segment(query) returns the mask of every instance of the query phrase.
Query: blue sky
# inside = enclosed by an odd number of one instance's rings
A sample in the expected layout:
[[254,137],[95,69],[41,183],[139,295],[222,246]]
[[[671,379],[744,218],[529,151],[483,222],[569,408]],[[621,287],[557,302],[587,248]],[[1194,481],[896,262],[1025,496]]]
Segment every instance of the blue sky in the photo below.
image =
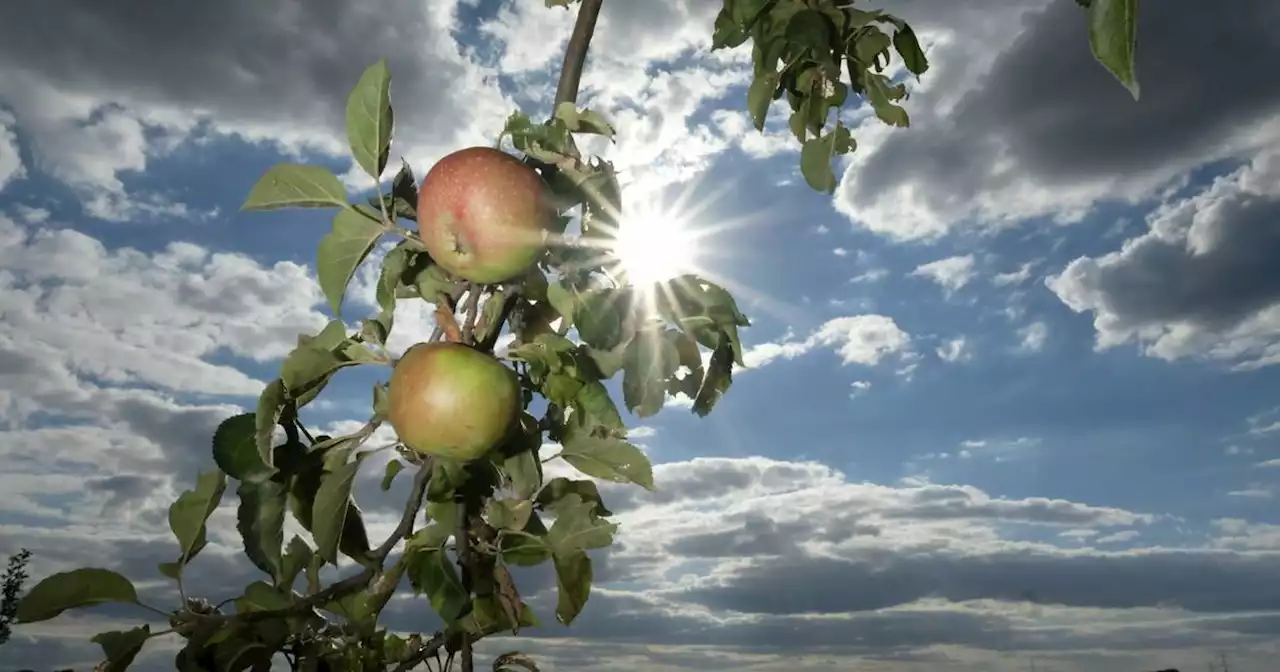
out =
[[[860,147],[845,163],[834,197],[805,187],[781,108],[760,136],[744,116],[749,51],[706,53],[716,2],[607,0],[579,100],[616,121],[618,145],[599,148],[623,170],[631,203],[689,201],[703,208],[689,226],[726,229],[707,239],[700,264],[732,285],[753,326],[743,331],[748,365],[711,416],[700,420],[677,399],[632,432],[657,465],[658,493],[606,486],[621,523],[620,546],[603,555],[585,620],[514,641],[558,669],[609,669],[922,669],[1055,670],[1195,669],[1223,651],[1240,670],[1275,659],[1280,606],[1280,273],[1280,87],[1237,63],[1280,60],[1280,13],[1265,0],[1240,2],[1232,15],[1184,0],[1142,6],[1138,65],[1144,93],[1137,103],[1089,56],[1081,14],[1069,0],[886,1],[916,27],[934,67],[910,88],[911,129],[888,129],[859,109],[846,113]],[[310,266],[328,218],[314,212],[239,213],[244,194],[270,164],[298,160],[325,164],[359,190],[340,125],[346,92],[369,62],[389,58],[398,126],[393,150],[422,172],[451,149],[489,142],[514,107],[545,116],[572,15],[537,2],[388,0],[374,15],[349,0],[300,4],[197,3],[140,17],[80,0],[56,0],[16,18],[17,5],[0,9],[0,444],[0,554],[31,548],[33,578],[91,563],[124,570],[159,602],[174,597],[150,569],[173,554],[164,510],[209,462],[208,437],[218,421],[249,406],[299,333],[314,333],[329,317]],[[91,667],[97,653],[87,636],[144,616],[110,607],[20,629],[0,652],[0,667]],[[229,498],[214,516],[197,586],[218,594],[248,581]],[[308,420],[333,432],[360,422],[377,372],[344,373]],[[379,493],[380,462],[363,471],[357,493],[375,537],[392,529],[402,489]],[[397,315],[396,349],[430,333],[429,306]],[[430,624],[429,606],[405,599],[388,608],[392,626]],[[536,609],[555,597],[546,575],[525,576]],[[351,310],[369,309],[373,287],[366,272],[352,286]],[[166,670],[173,646],[160,641],[138,669]]]

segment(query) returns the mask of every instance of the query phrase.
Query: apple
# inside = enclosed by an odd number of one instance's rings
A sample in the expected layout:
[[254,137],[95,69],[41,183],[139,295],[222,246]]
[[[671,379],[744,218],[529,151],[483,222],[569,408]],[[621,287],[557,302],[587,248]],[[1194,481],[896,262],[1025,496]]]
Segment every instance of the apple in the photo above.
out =
[[544,252],[548,233],[557,220],[546,184],[538,172],[509,154],[494,148],[479,146],[458,150],[442,158],[426,174],[419,190],[417,221],[422,242],[436,263],[453,275],[475,283],[492,284],[510,280],[526,272]]
[[466,461],[478,459],[503,442],[521,410],[521,392],[515,372],[490,355],[463,344],[450,342],[418,343],[409,348],[395,365],[389,382],[388,397],[388,421],[403,444],[418,452],[451,460]]

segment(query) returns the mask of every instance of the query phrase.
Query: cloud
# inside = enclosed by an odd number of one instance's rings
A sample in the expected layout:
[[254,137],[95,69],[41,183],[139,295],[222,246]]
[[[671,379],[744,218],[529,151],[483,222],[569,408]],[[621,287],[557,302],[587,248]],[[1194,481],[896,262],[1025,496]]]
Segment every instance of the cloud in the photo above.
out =
[[225,136],[275,144],[291,151],[317,151],[342,158],[348,154],[343,123],[347,93],[365,67],[386,56],[394,76],[393,91],[397,114],[396,153],[418,164],[433,160],[452,146],[496,134],[512,105],[502,96],[490,72],[467,57],[450,32],[457,29],[457,1],[422,3],[400,0],[380,6],[377,12],[344,0],[322,0],[305,8],[268,6],[248,0],[193,6],[180,11],[152,11],[140,16],[122,7],[82,0],[58,0],[31,14],[7,5],[0,12],[0,99],[12,106],[37,166],[73,187],[90,215],[114,221],[147,216],[185,216],[189,211],[168,194],[128,188],[123,176],[144,170],[185,143]]
[[18,141],[14,129],[16,123],[13,115],[0,108],[0,192],[9,183],[23,178],[26,174],[19,151]]
[[932,239],[964,226],[985,230],[1043,216],[1062,222],[1078,221],[1098,203],[1113,199],[1134,202],[1150,198],[1194,168],[1218,161],[1246,159],[1280,138],[1280,84],[1262,83],[1235,63],[1280,59],[1280,42],[1274,38],[1274,7],[1269,0],[1249,0],[1234,6],[1231,17],[1220,16],[1214,6],[1189,0],[1177,0],[1143,8],[1140,19],[1142,45],[1136,58],[1144,93],[1137,103],[1092,57],[1087,47],[1086,22],[1075,3],[1038,1],[958,7],[939,2],[891,2],[887,7],[915,24],[937,68],[926,74],[910,101],[911,133],[881,130],[870,120],[858,132],[860,145],[841,183],[835,203],[856,225],[897,240]]
[[961,336],[946,341],[936,349],[937,356],[944,361],[953,363],[970,359],[972,358],[972,348],[968,346],[966,338]]
[[1028,262],[1019,266],[1018,270],[994,275],[991,280],[992,284],[998,287],[1015,286],[1026,282],[1031,276],[1031,269],[1034,265],[1034,262]]
[[857,364],[867,366],[875,366],[888,356],[907,352],[911,341],[910,335],[899,327],[893,319],[886,316],[870,314],[835,318],[827,321],[803,340],[786,339],[780,342],[768,342],[751,346],[743,355],[748,369],[761,368],[778,359],[791,359],[805,354],[819,347],[830,347],[840,356],[844,364]]
[[1019,349],[1024,352],[1032,353],[1041,351],[1044,347],[1048,339],[1049,331],[1047,324],[1042,321],[1036,321],[1017,330],[1017,334],[1020,340]]
[[1280,251],[1280,151],[1274,149],[1255,158],[1249,165],[1218,179],[1201,192],[1158,208],[1149,218],[1149,232],[1125,242],[1121,249],[1096,258],[1082,257],[1070,263],[1060,274],[1046,278],[1046,284],[1072,311],[1092,313],[1099,351],[1135,341],[1144,355],[1170,360],[1192,357],[1225,362],[1237,368],[1256,368],[1280,362],[1280,275],[1273,261]]
[[967,285],[974,276],[974,269],[975,257],[971,255],[956,256],[920,265],[909,274],[913,276],[928,278],[940,286],[948,296]]

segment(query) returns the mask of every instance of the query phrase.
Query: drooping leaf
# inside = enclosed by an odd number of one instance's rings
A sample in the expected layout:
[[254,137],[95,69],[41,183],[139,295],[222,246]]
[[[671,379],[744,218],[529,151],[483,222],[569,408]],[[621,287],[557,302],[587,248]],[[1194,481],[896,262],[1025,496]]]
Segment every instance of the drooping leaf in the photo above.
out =
[[123,672],[129,668],[151,634],[149,625],[144,625],[137,628],[125,631],[112,631],[100,633],[91,638],[91,641],[100,645],[106,659],[106,664],[95,667],[95,672]]
[[336,558],[341,538],[348,526],[348,511],[352,486],[360,465],[361,460],[356,460],[322,476],[314,501],[312,527],[311,531],[317,546],[316,552],[326,561],[336,565]]
[[269,383],[260,395],[255,412],[255,440],[260,459],[265,464],[274,465],[272,448],[274,432],[286,403],[286,392],[283,381],[278,378]]
[[310,208],[339,207],[344,209],[348,206],[346,190],[338,178],[326,168],[320,166],[286,163],[271,167],[253,187],[241,210],[267,210],[291,207]]
[[322,238],[317,251],[317,275],[320,286],[327,299],[334,316],[338,316],[347,287],[357,269],[371,251],[379,238],[385,232],[382,223],[353,209],[343,208],[334,218],[331,231]]
[[263,460],[257,445],[257,422],[255,413],[247,413],[234,416],[222,422],[215,431],[213,441],[213,455],[215,463],[226,475],[244,482],[257,483],[268,479],[277,471]]
[[98,568],[84,568],[51,575],[42,580],[29,590],[18,602],[15,614],[15,623],[28,623],[48,620],[69,609],[111,602],[138,604],[136,589],[128,579],[114,571]]
[[597,437],[580,433],[575,433],[566,438],[560,456],[580,471],[588,475],[618,483],[634,483],[652,491],[654,487],[651,464],[642,450],[622,439]]
[[[539,625],[538,621],[527,605],[521,601],[517,618],[514,622],[502,605],[497,595],[484,595],[475,597],[470,613],[460,620],[460,625],[475,638],[482,638],[503,631],[511,631],[519,628]],[[449,630],[456,631],[456,627]]]
[[853,139],[848,129],[838,122],[831,132],[808,140],[802,145],[801,156],[801,171],[806,181],[813,189],[833,194],[838,182],[832,168],[832,162],[835,157],[850,152],[853,147]]
[[387,463],[385,472],[380,484],[381,490],[385,492],[389,490],[395,478],[404,468],[404,463],[398,460],[393,459]]
[[893,39],[894,46],[908,71],[917,76],[921,75],[928,70],[929,64],[914,32],[908,25],[903,25],[896,30]]
[[1117,80],[1127,88],[1135,100],[1139,99],[1140,89],[1136,74],[1135,61],[1138,0],[1092,0],[1088,9],[1089,37],[1091,50],[1094,56]]
[[291,589],[298,575],[310,564],[313,554],[311,547],[301,538],[295,535],[290,541],[282,560],[282,566],[278,583],[278,587],[287,590]]
[[192,552],[203,535],[206,521],[219,504],[226,485],[226,475],[218,469],[198,474],[195,488],[182,493],[170,507],[168,513],[169,525],[178,543],[180,552],[188,562],[192,557]]
[[779,79],[776,73],[769,71],[757,75],[752,81],[748,89],[747,98],[748,111],[755,127],[759,131],[763,131],[767,117],[768,110],[774,98],[774,94],[778,87]]
[[403,275],[409,267],[410,259],[410,252],[403,242],[388,251],[383,258],[376,293],[377,303],[381,310],[389,312],[394,311],[396,295],[396,290],[400,285]]
[[705,417],[729,388],[732,382],[732,375],[733,357],[731,348],[723,346],[714,351],[705,374],[702,386],[695,398],[692,411],[701,417]]
[[558,601],[556,615],[559,622],[565,625],[571,624],[581,612],[589,597],[593,575],[591,558],[583,551],[579,551],[564,555],[557,554],[554,558],[558,592]]
[[680,365],[680,356],[674,344],[662,332],[644,331],[631,341],[624,357],[624,377],[623,381],[624,401],[628,409],[643,417],[649,417],[660,411],[665,402],[668,379],[675,374]]
[[433,609],[447,623],[452,624],[465,613],[469,603],[469,597],[463,587],[453,561],[443,548],[423,548],[415,551],[409,562],[409,571],[415,588],[427,594]]
[[393,125],[393,116],[389,92],[391,77],[386,61],[382,59],[367,68],[362,75],[348,97],[346,111],[346,129],[353,158],[375,180],[380,177],[386,166]]
[[243,540],[245,553],[255,566],[270,576],[280,585],[285,585],[281,580],[283,573],[282,547],[283,543],[283,528],[287,498],[286,486],[273,480],[257,483],[242,482],[238,489],[239,503],[237,511],[237,528]]

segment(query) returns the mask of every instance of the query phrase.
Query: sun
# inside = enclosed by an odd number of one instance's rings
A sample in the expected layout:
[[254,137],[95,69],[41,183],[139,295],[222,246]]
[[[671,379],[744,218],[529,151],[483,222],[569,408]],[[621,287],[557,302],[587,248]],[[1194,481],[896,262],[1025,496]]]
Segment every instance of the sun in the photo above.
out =
[[681,275],[697,272],[698,250],[698,236],[686,220],[674,213],[647,209],[626,216],[620,222],[613,245],[613,253],[618,263],[618,271],[625,275],[626,282],[642,291]]

